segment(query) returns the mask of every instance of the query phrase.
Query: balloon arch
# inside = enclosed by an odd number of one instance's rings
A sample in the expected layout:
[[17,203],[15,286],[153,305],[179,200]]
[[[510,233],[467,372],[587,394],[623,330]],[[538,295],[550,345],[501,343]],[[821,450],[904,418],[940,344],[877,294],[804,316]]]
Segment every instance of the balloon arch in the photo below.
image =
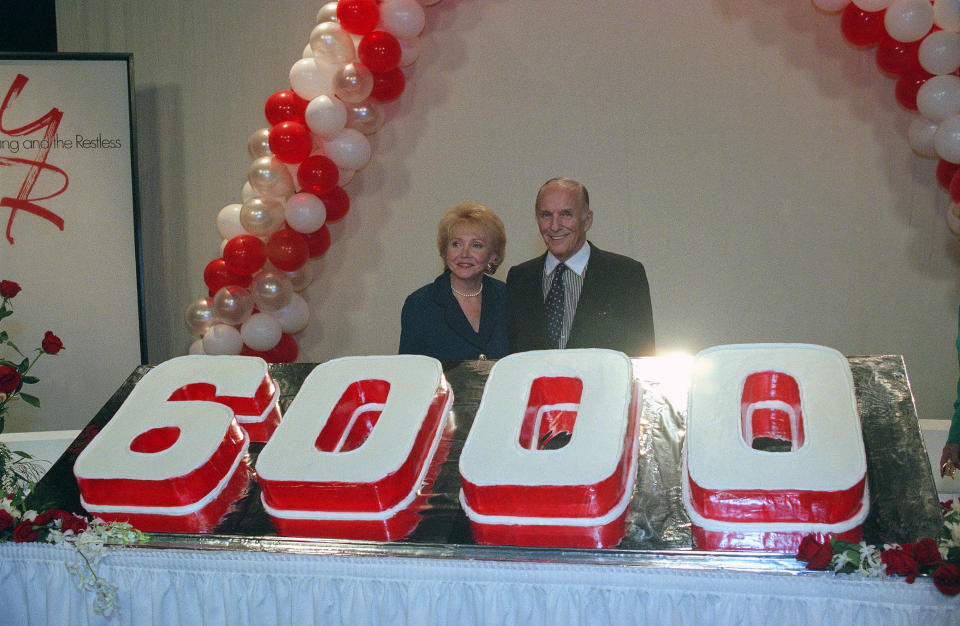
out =
[[[322,5],[302,56],[289,70],[290,88],[268,96],[264,109],[269,127],[253,132],[247,145],[252,161],[239,203],[226,204],[217,215],[217,229],[223,240],[220,257],[208,262],[203,275],[209,294],[190,303],[185,312],[186,326],[199,338],[190,346],[190,353],[256,355],[270,362],[294,362],[299,348],[293,336],[307,327],[311,308],[300,294],[312,281],[311,259],[322,257],[332,244],[328,224],[344,219],[351,202],[344,188],[372,156],[368,136],[378,131],[386,120],[380,104],[397,99],[406,88],[403,68],[414,64],[420,52],[419,37],[425,23],[425,9],[441,0],[339,0]],[[953,199],[945,215],[952,234],[960,235],[960,0],[811,0],[819,11],[839,14],[842,36],[853,45],[874,50],[879,71],[896,78],[895,95],[901,106],[917,114],[909,126],[908,141],[913,151],[923,157],[939,159],[935,178]]]

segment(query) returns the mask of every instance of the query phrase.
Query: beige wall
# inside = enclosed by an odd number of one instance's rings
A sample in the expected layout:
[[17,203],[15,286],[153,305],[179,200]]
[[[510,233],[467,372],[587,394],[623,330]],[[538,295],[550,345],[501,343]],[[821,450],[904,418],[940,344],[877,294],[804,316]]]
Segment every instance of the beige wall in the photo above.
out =
[[[911,116],[895,103],[892,79],[880,75],[870,53],[848,47],[840,35],[838,15],[824,15],[802,0],[713,0],[689,3],[562,0],[445,0],[428,10],[421,57],[408,74],[408,91],[388,109],[388,124],[372,138],[374,158],[347,188],[354,208],[333,230],[334,242],[307,294],[315,318],[300,338],[302,361],[396,351],[402,300],[441,270],[433,246],[436,222],[443,208],[466,198],[485,203],[501,213],[509,233],[506,268],[543,250],[532,217],[532,198],[541,181],[560,173],[587,183],[596,215],[591,239],[600,246],[640,258],[649,272],[660,351],[691,350],[731,342],[798,341],[825,344],[848,354],[903,353],[922,418],[948,418],[955,391],[958,246],[943,224],[947,195],[935,187],[934,162],[914,156],[904,139]],[[299,57],[322,2],[244,0],[173,3],[130,0],[57,2],[59,50],[134,52],[151,361],[184,354],[191,340],[181,320],[187,303],[204,294],[202,268],[220,252],[215,217],[221,206],[238,200],[249,159],[245,149],[249,133],[266,125],[261,109],[268,94],[287,87],[288,68]],[[91,416],[72,416],[57,428],[81,427]]]

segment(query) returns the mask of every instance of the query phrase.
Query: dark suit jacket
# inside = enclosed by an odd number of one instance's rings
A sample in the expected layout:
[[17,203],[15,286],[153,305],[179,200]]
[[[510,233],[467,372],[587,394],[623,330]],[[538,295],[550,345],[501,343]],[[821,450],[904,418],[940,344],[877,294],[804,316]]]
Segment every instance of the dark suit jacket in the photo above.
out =
[[[653,355],[655,347],[654,330],[648,283],[643,265],[639,262],[621,255],[600,250],[590,242],[591,250],[581,292],[566,348],[605,348],[619,350],[630,356]],[[511,352],[553,348],[547,337],[542,286],[542,275],[546,253],[541,256],[510,268],[507,279],[507,323]]]
[[408,296],[402,308],[399,354],[422,354],[442,360],[477,360],[482,354],[485,358],[494,359],[508,355],[505,312],[506,288],[504,283],[487,275],[483,276],[483,286],[479,332],[474,332],[451,290],[449,272],[444,271],[434,282],[419,289]]

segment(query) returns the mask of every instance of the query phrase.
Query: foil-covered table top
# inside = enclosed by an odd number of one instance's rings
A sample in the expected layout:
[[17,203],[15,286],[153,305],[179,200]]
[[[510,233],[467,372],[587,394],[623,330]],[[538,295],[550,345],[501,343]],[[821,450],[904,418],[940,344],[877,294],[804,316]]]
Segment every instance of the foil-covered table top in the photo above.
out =
[[[459,506],[459,456],[479,404],[492,361],[444,362],[444,372],[454,391],[450,451],[420,513],[423,520],[405,541],[367,542],[277,536],[261,504],[259,488],[253,480],[246,496],[235,504],[213,534],[152,533],[146,547],[275,551],[300,553],[575,562],[701,569],[706,568],[804,573],[803,565],[791,555],[760,553],[705,552],[693,550],[690,523],[681,501],[681,448],[685,432],[686,402],[692,360],[669,357],[634,358],[634,372],[643,390],[643,406],[640,419],[638,476],[628,515],[626,536],[616,549],[593,550],[474,545],[467,518]],[[848,357],[855,384],[867,459],[871,509],[863,528],[865,541],[874,544],[911,542],[925,536],[935,536],[942,522],[935,485],[922,439],[909,383],[902,357],[895,355]],[[35,509],[56,507],[82,514],[79,492],[72,470],[76,457],[99,430],[103,428],[150,366],[140,366],[134,371],[37,485],[29,503]],[[285,411],[315,363],[272,364],[269,369],[281,391],[280,406]],[[250,453],[253,465],[264,444],[251,444]]]

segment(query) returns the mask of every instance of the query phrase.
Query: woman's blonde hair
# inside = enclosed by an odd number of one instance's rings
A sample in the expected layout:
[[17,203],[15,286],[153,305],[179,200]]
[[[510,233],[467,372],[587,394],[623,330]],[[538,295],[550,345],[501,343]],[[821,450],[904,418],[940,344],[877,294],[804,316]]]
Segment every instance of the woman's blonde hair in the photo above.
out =
[[454,229],[459,226],[466,225],[477,228],[482,232],[484,240],[496,258],[491,261],[485,271],[489,274],[493,274],[502,262],[505,256],[506,238],[505,228],[502,221],[492,210],[476,202],[464,201],[450,208],[445,212],[439,223],[437,241],[440,256],[444,258]]

